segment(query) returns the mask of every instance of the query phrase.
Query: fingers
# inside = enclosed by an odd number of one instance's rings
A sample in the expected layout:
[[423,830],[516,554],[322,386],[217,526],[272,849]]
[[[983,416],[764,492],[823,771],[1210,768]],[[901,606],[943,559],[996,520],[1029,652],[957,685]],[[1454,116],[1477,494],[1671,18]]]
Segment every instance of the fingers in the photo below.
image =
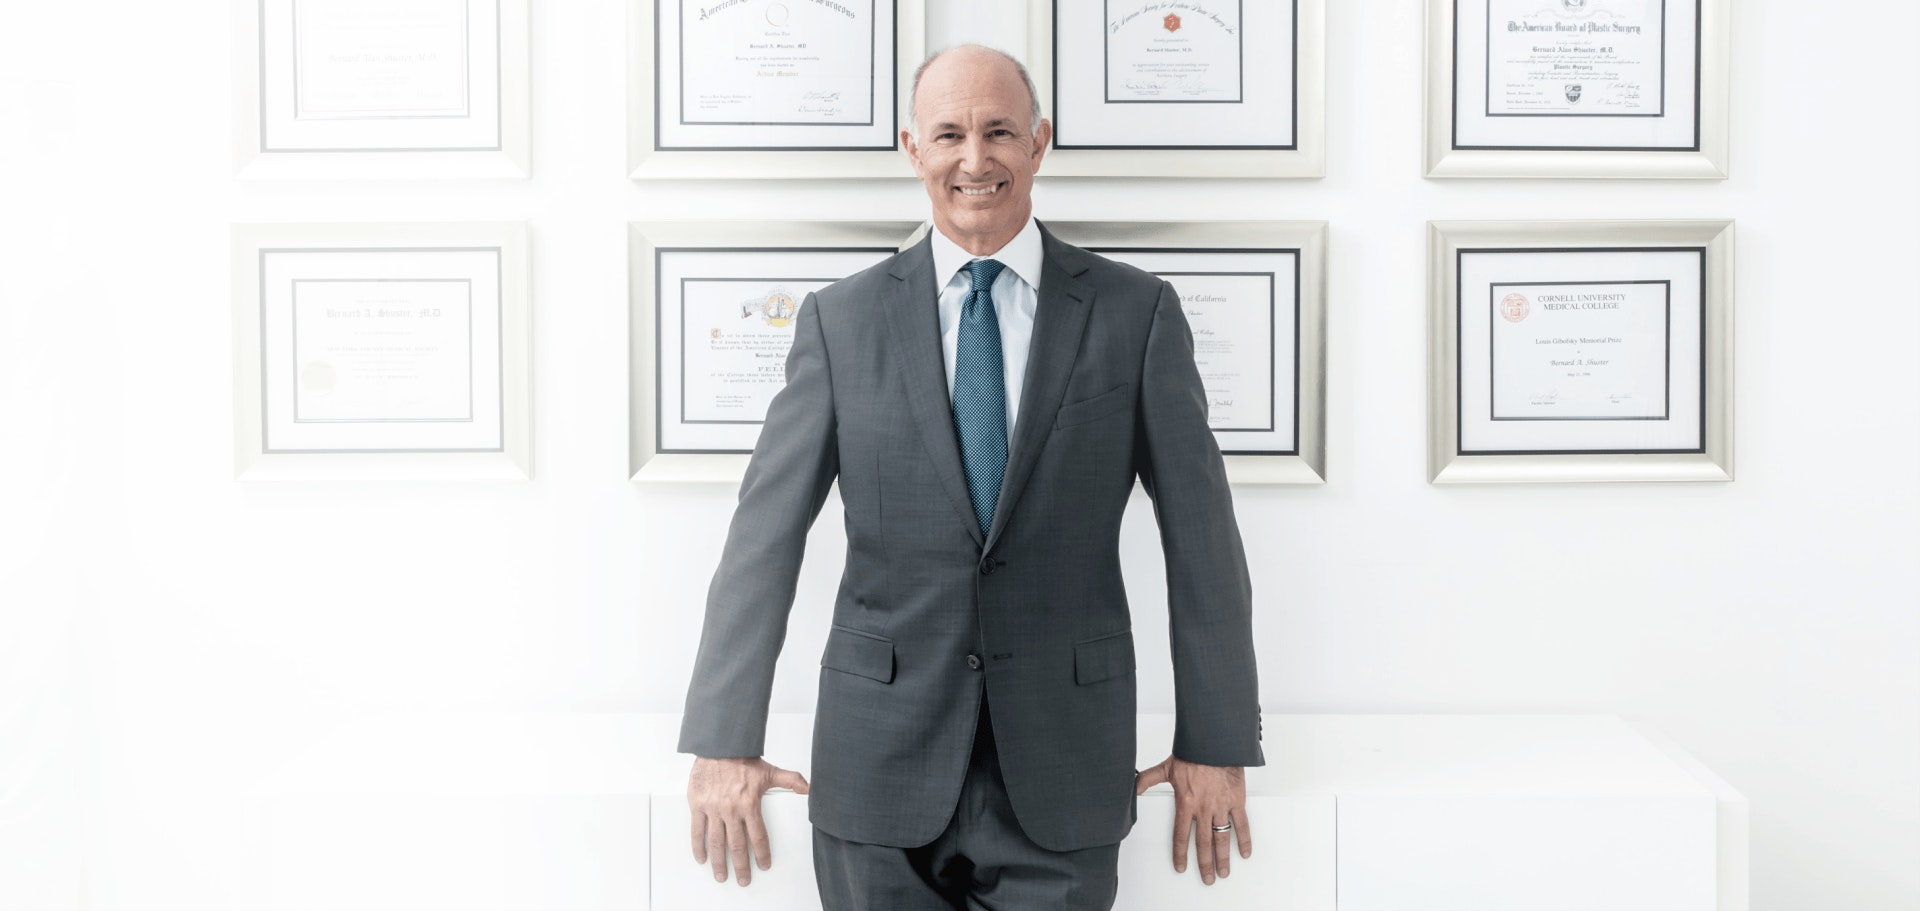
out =
[[707,861],[706,831],[707,825],[707,815],[696,807],[691,809],[690,815],[691,823],[691,835],[692,849],[695,862],[703,864]]
[[[1207,871],[1207,864],[1209,856],[1217,876],[1224,878],[1230,874],[1231,858],[1230,843],[1233,833],[1231,829],[1224,831],[1211,831],[1210,825],[1208,848],[1202,853],[1202,868],[1203,880]],[[1224,813],[1212,818],[1219,820],[1212,825],[1227,825],[1231,819]]]
[[768,870],[771,864],[770,839],[764,822],[759,813],[748,815],[746,822],[752,848],[757,864],[761,870]]
[[777,768],[772,775],[770,781],[770,787],[784,787],[801,794],[809,794],[809,785],[805,778],[797,772]]
[[1197,826],[1195,844],[1199,873],[1204,884],[1212,884],[1216,876],[1215,859],[1215,848],[1216,836],[1209,829],[1212,824],[1210,814],[1195,815]]
[[1136,795],[1142,794],[1155,785],[1169,781],[1169,773],[1166,763],[1161,763],[1142,771],[1137,774],[1136,781]]
[[1172,848],[1174,870],[1178,873],[1184,873],[1187,865],[1189,835],[1194,823],[1194,817],[1176,806]]
[[726,861],[726,825],[721,817],[713,816],[708,818],[705,844],[708,857],[707,861],[710,865],[716,882],[725,882],[727,878]]
[[1253,848],[1253,838],[1250,824],[1244,807],[1239,807],[1231,811],[1239,846],[1239,850],[1241,858],[1250,858]]
[[747,886],[751,880],[751,867],[747,828],[743,819],[737,818],[729,821],[727,842],[737,883],[741,886]]

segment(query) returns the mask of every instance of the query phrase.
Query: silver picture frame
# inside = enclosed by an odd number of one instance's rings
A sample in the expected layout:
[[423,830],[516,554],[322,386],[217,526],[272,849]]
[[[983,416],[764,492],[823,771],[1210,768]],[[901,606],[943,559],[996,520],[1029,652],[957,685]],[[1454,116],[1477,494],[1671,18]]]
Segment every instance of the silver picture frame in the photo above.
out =
[[[528,479],[532,477],[530,230],[526,222],[402,223],[248,223],[231,225],[234,473],[239,480],[407,480]],[[267,310],[285,296],[268,286],[269,275],[297,286],[306,268],[317,281],[339,280],[339,274],[315,269],[322,256],[335,255],[400,263],[403,256],[422,263],[399,271],[456,282],[481,281],[493,292],[474,302],[473,314],[484,314],[484,343],[470,348],[468,360],[483,405],[468,416],[482,428],[483,443],[407,443],[428,434],[433,421],[355,419],[316,425],[302,432],[311,445],[269,445],[270,427],[283,427],[288,417],[275,411],[285,399],[267,373],[292,375],[297,342],[289,346],[267,328],[282,318]],[[394,268],[366,271],[370,280],[391,280]],[[281,254],[290,265],[285,273],[274,266]],[[475,337],[472,325],[483,321],[469,315],[468,339]],[[456,254],[464,265],[442,264]],[[290,419],[300,422],[297,403]]]
[[[890,37],[894,65],[888,73],[876,74],[891,91],[892,106],[879,112],[893,119],[892,149],[841,149],[812,147],[780,148],[740,147],[662,148],[658,123],[661,55],[657,50],[661,5],[675,0],[638,0],[628,4],[628,92],[627,169],[631,180],[720,179],[913,178],[912,168],[899,146],[898,133],[908,125],[908,102],[913,74],[926,54],[926,0],[874,0],[893,4],[894,33]],[[782,125],[743,125],[739,127],[765,133],[779,131]]]
[[[1726,220],[1689,221],[1438,221],[1429,223],[1428,480],[1435,484],[1675,481],[1729,481],[1733,479],[1734,431],[1733,222]],[[1494,254],[1565,255],[1571,265],[1583,254],[1647,254],[1651,257],[1683,252],[1698,253],[1696,310],[1687,308],[1686,345],[1676,345],[1669,331],[1665,369],[1685,363],[1677,382],[1688,425],[1675,425],[1695,445],[1567,447],[1567,451],[1509,451],[1504,448],[1469,449],[1462,446],[1463,409],[1461,264],[1463,257]],[[1570,420],[1537,424],[1539,434],[1576,433]],[[1578,268],[1569,268],[1565,278],[1586,279]],[[1620,431],[1620,440],[1638,439],[1632,431]]]
[[467,0],[463,57],[469,79],[478,74],[484,80],[467,88],[469,107],[457,112],[370,111],[319,118],[301,117],[297,0],[232,0],[232,157],[237,180],[341,179],[525,179],[531,175],[528,0]]
[[[1464,144],[1456,141],[1460,89],[1456,82],[1457,22],[1463,0],[1427,0],[1425,12],[1425,129],[1424,176],[1431,178],[1622,178],[1725,179],[1728,175],[1728,135],[1731,37],[1729,0],[1667,0],[1683,13],[1688,7],[1695,13],[1691,27],[1694,40],[1669,48],[1663,44],[1661,75],[1683,68],[1694,73],[1694,90],[1688,104],[1693,114],[1691,143],[1639,148],[1629,139],[1601,144],[1542,142]],[[1553,0],[1582,6],[1591,0]]]

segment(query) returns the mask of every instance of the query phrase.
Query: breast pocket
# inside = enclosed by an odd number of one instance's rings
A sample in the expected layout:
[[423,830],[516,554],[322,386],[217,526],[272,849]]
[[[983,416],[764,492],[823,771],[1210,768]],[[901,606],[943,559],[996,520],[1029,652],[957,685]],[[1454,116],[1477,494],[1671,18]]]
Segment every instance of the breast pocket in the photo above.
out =
[[1116,387],[1086,399],[1063,404],[1057,412],[1054,428],[1058,429],[1091,421],[1130,409],[1132,405],[1129,383],[1122,383]]

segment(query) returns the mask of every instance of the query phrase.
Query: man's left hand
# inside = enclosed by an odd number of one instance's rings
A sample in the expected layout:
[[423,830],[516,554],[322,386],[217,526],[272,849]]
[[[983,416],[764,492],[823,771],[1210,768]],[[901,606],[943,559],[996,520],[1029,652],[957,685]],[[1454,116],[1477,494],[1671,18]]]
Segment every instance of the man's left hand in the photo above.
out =
[[[1252,836],[1246,812],[1244,768],[1211,766],[1188,762],[1169,755],[1166,760],[1138,773],[1136,780],[1136,794],[1143,793],[1155,784],[1171,782],[1175,796],[1173,843],[1173,864],[1176,872],[1185,873],[1188,854],[1189,833],[1193,833],[1197,848],[1200,875],[1204,883],[1211,885],[1216,877],[1229,876],[1231,852],[1230,837],[1237,834],[1240,857],[1249,858],[1252,850]],[[1225,831],[1213,831],[1215,827],[1229,825],[1233,828]]]

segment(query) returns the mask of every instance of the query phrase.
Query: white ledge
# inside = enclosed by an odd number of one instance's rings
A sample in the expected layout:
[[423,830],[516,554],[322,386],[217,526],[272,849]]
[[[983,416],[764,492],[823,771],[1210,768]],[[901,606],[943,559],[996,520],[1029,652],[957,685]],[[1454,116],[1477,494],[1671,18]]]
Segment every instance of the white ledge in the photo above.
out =
[[[1523,911],[1744,911],[1747,906],[1746,801],[1656,730],[1609,715],[1267,715],[1264,724],[1267,766],[1247,771],[1256,853],[1211,888],[1170,868],[1171,795],[1162,787],[1142,797],[1135,833],[1122,845],[1120,909],[1414,911],[1467,908]],[[764,803],[777,861],[747,888],[718,883],[691,859],[683,791],[689,758],[672,752],[680,716],[616,714],[407,713],[372,716],[344,725],[266,779],[252,795],[265,827],[252,881],[235,885],[248,906],[268,908],[502,908],[815,909],[804,797],[775,792]],[[810,715],[782,714],[770,720],[766,756],[776,764],[808,772]],[[1160,761],[1171,741],[1172,716],[1142,715],[1139,765]]]

